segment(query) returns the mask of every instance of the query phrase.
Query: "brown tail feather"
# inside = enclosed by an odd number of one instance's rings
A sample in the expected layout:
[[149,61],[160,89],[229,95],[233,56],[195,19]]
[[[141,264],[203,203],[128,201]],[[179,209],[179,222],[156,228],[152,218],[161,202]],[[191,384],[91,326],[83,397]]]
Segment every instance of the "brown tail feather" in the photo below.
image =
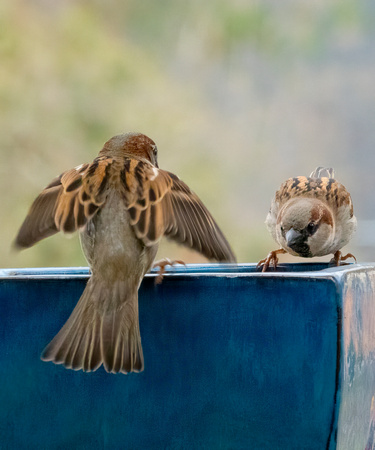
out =
[[95,371],[103,364],[106,372],[119,373],[138,372],[143,370],[144,365],[138,318],[138,303],[137,292],[127,293],[125,283],[117,280],[111,287],[103,287],[92,275],[81,297],[68,320],[59,332],[43,351],[41,358],[45,361],[51,361],[57,364],[62,364],[66,367],[74,370]]

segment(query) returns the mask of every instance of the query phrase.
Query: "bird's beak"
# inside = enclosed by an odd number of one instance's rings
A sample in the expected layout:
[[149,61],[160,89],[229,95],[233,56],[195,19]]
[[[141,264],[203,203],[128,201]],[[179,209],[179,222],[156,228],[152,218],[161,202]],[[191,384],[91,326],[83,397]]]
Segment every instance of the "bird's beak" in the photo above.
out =
[[306,257],[310,256],[311,254],[310,249],[306,241],[306,235],[305,235],[300,232],[292,228],[286,233],[285,237],[287,244],[287,246],[301,256]]
[[295,230],[296,229],[291,228],[286,234],[285,236],[287,243],[287,245],[291,248],[292,248],[299,245],[297,244],[301,244],[304,239],[304,238],[300,232]]

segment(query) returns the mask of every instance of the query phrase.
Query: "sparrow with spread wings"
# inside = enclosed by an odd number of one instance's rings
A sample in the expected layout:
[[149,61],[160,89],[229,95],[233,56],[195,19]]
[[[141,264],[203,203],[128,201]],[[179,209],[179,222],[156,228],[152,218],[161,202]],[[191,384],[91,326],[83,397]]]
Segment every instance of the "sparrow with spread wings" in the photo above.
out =
[[49,184],[35,200],[16,238],[15,245],[20,248],[30,247],[39,241],[60,231],[70,233],[79,230],[82,248],[91,269],[92,274],[82,295],[67,322],[45,349],[41,358],[75,370],[94,371],[103,364],[106,372],[119,373],[138,372],[143,370],[144,362],[140,334],[138,312],[138,289],[144,276],[152,266],[160,239],[165,236],[199,252],[209,259],[220,261],[235,262],[235,257],[226,239],[214,219],[200,200],[176,175],[158,168],[157,159],[157,147],[151,139],[140,133],[126,133],[112,138],[106,142],[98,157],[90,164],[84,164],[63,173]]
[[270,264],[277,266],[278,254],[288,253],[295,256],[306,257],[324,256],[333,253],[333,262],[338,265],[349,257],[355,258],[352,254],[342,255],[340,249],[350,241],[356,229],[357,220],[353,213],[353,208],[351,196],[344,186],[334,179],[334,173],[332,168],[319,167],[308,177],[303,176],[287,179],[276,193],[266,220],[267,228],[276,242],[280,245],[280,249],[270,252],[267,257],[258,263],[258,267],[262,267],[263,272],[267,270]]

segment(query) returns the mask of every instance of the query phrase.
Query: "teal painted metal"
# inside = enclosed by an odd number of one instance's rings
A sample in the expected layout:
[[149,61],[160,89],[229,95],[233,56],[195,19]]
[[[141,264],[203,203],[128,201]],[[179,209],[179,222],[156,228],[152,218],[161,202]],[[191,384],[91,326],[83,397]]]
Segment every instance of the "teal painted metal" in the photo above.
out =
[[280,265],[278,272],[258,273],[253,265],[196,265],[171,269],[160,286],[154,286],[154,275],[146,276],[140,291],[140,322],[146,369],[142,374],[110,375],[102,369],[88,374],[68,370],[39,360],[40,352],[66,320],[83,290],[88,277],[88,269],[17,269],[0,271],[0,448],[53,449],[57,448],[92,449],[122,448],[137,449],[181,448],[244,449],[374,449],[375,408],[375,264],[350,265],[330,269],[326,264]]

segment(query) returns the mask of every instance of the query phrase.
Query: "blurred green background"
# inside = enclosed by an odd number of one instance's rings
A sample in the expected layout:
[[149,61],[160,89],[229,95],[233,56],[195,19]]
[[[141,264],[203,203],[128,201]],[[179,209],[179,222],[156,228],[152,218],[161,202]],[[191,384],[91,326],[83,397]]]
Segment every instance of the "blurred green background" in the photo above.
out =
[[[67,169],[92,160],[110,136],[127,131],[140,131],[153,138],[159,147],[159,166],[176,173],[201,197],[226,234],[241,262],[255,262],[277,247],[263,225],[272,196],[281,183],[290,176],[307,175],[318,165],[334,166],[337,177],[351,192],[359,225],[357,235],[348,248],[361,261],[375,260],[375,3],[370,0],[261,0],[211,0],[201,1],[161,0],[93,1],[5,0],[0,3],[0,76],[1,232],[0,251],[2,267],[54,266],[86,265],[76,234],[69,240],[60,234],[49,238],[32,248],[19,253],[11,251],[11,244],[34,198],[53,177]],[[204,261],[199,255],[172,244],[162,243],[159,256],[179,257],[190,263]]]

